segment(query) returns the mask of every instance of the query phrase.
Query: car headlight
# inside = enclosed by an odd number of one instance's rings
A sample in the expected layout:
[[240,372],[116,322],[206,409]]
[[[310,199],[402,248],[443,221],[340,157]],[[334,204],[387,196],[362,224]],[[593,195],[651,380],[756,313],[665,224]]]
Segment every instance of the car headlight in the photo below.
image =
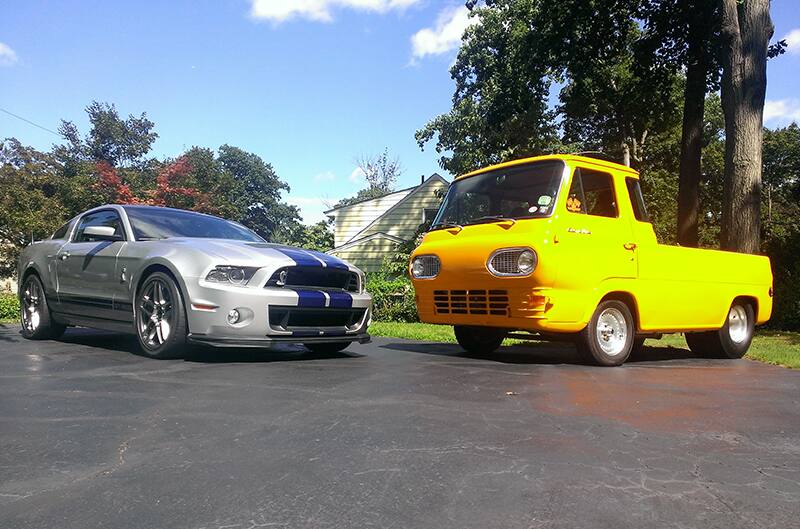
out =
[[217,266],[208,273],[205,279],[210,282],[226,283],[238,286],[246,285],[258,269],[258,267],[246,267],[222,265]]
[[538,261],[538,257],[535,251],[529,248],[506,248],[495,251],[490,257],[487,263],[487,267],[492,274],[496,276],[526,276],[531,274],[536,268]]
[[410,268],[412,277],[416,279],[428,279],[435,278],[439,273],[441,267],[441,263],[438,257],[434,255],[423,255],[413,258]]

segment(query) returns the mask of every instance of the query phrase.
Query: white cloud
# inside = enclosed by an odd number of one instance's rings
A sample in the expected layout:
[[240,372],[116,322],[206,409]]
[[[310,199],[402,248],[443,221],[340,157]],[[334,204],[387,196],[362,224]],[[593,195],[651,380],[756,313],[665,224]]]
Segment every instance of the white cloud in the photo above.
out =
[[763,116],[763,121],[765,124],[771,121],[776,124],[787,124],[793,122],[800,122],[800,100],[796,99],[782,99],[780,100],[769,100],[765,101]]
[[351,173],[347,179],[351,182],[358,182],[365,179],[365,175],[364,171],[359,167],[356,167]]
[[314,175],[312,179],[315,182],[328,182],[332,181],[336,179],[336,174],[331,171],[327,171]]
[[469,10],[463,6],[446,9],[439,13],[434,27],[421,29],[411,37],[412,49],[412,58],[417,59],[430,55],[439,55],[458,48],[463,34],[467,27],[473,24],[478,20],[469,17]]
[[793,53],[800,54],[800,27],[792,30],[781,39],[785,40],[788,46],[787,49],[787,53]]
[[333,20],[332,10],[337,9],[348,9],[379,13],[383,13],[393,10],[401,10],[417,3],[422,0],[251,0],[251,14],[254,18],[267,20],[277,23],[296,18],[305,19],[321,22],[328,22]]
[[290,196],[286,198],[286,202],[299,208],[303,222],[306,224],[314,224],[322,220],[327,220],[327,216],[323,212],[331,208],[340,199],[333,199],[309,197],[294,197]]
[[0,66],[10,66],[18,62],[18,58],[16,53],[11,47],[4,43],[0,42]]

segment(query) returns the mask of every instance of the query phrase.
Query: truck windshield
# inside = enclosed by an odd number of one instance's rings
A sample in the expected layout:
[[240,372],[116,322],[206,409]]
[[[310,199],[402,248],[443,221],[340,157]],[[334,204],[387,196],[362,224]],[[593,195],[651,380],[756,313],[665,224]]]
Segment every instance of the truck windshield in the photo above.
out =
[[495,170],[458,180],[452,184],[430,229],[500,221],[510,218],[514,220],[549,216],[555,207],[556,197],[564,172],[564,163],[560,161],[546,161],[524,164]]

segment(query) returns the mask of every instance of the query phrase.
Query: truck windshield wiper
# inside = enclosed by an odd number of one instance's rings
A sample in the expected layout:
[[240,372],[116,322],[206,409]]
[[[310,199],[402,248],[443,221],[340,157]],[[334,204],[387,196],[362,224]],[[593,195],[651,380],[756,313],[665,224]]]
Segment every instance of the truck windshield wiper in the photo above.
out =
[[511,222],[512,224],[517,223],[515,219],[501,215],[487,215],[489,216],[484,216],[473,220],[472,223],[475,224],[493,222]]
[[456,228],[460,230],[464,229],[462,225],[455,223],[451,223],[443,222],[435,224],[430,227],[429,231],[432,231],[442,229],[447,229]]

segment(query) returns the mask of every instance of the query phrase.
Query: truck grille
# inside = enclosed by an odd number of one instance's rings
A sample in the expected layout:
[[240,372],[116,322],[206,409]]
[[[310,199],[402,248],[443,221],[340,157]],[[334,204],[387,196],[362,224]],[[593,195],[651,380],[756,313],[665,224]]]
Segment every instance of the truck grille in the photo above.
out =
[[308,287],[341,289],[351,292],[358,293],[360,288],[358,274],[345,270],[322,267],[291,266],[282,268],[276,271],[266,283],[265,288],[272,287]]
[[499,315],[504,316],[508,315],[509,298],[507,290],[435,290],[434,297],[435,313],[440,314],[465,314],[488,315]]

